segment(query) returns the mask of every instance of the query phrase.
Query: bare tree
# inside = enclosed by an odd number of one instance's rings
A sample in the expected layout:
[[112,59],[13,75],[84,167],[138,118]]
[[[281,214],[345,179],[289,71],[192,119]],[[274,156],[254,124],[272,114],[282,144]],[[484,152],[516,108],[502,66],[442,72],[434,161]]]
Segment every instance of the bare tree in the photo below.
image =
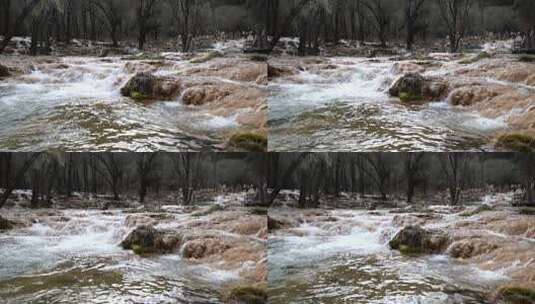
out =
[[420,152],[421,153],[409,153],[405,154],[404,167],[404,171],[407,184],[407,192],[406,190],[407,203],[411,203],[415,192],[415,187],[420,183],[421,179],[420,174],[423,168],[425,154]]
[[458,52],[463,38],[465,37],[470,25],[470,12],[471,8],[474,3],[474,0],[436,0],[438,4],[440,14],[447,28],[450,47],[450,52],[453,53]]
[[460,203],[460,199],[462,191],[465,186],[466,179],[469,159],[468,155],[464,153],[446,153],[439,156],[441,168],[443,173],[446,180],[451,205],[457,205]]
[[375,153],[371,154],[365,154],[361,155],[364,161],[359,169],[363,171],[372,181],[377,188],[381,195],[381,200],[387,200],[387,189],[389,180],[393,172],[387,157],[382,153]]
[[113,193],[113,198],[116,202],[120,199],[119,194],[119,185],[124,173],[124,170],[121,165],[117,157],[114,153],[107,153],[103,154],[97,154],[98,159],[105,169],[103,173],[98,166],[95,166],[95,169],[97,169],[106,182],[110,187]]
[[417,32],[417,22],[423,7],[426,0],[406,0],[406,5],[405,14],[407,35],[406,38],[406,44],[407,50],[412,50],[415,36]]
[[92,0],[91,4],[98,8],[102,13],[106,20],[108,24],[113,45],[113,47],[118,47],[118,32],[121,26],[123,19],[123,13],[124,7],[121,7],[119,1],[115,0]]
[[175,174],[177,175],[178,179],[178,184],[180,189],[182,193],[182,200],[183,204],[188,205],[192,203],[196,184],[195,183],[196,178],[197,178],[196,174],[199,169],[200,163],[200,158],[199,154],[195,153],[179,153],[171,156],[173,161]]
[[3,40],[0,44],[0,54],[2,53],[9,43],[15,34],[21,27],[27,18],[32,12],[43,0],[31,0],[30,2],[26,2],[19,15],[16,17],[15,22],[13,27],[8,26],[9,30],[6,33]]
[[158,153],[136,153],[137,158],[136,167],[138,175],[139,181],[139,199],[140,203],[144,203],[145,197],[147,193],[147,190],[151,181],[152,174],[155,168],[155,161],[157,157]]
[[368,9],[371,13],[373,19],[374,19],[378,37],[381,43],[381,47],[386,47],[387,43],[387,39],[388,31],[390,25],[392,21],[392,11],[391,9],[385,0],[373,0],[369,2],[367,1],[363,2]]
[[192,42],[193,39],[198,26],[199,12],[202,3],[198,0],[167,0],[172,9],[173,15],[177,24],[177,29],[180,34],[181,38],[182,51],[186,52],[190,51]]
[[137,24],[139,32],[138,33],[138,43],[139,49],[143,49],[145,45],[146,41],[146,37],[155,24],[151,23],[156,11],[156,6],[160,0],[138,0],[137,13]]
[[0,208],[2,208],[16,187],[23,179],[26,173],[39,158],[43,153],[33,153],[28,155],[22,165],[15,171],[17,172],[14,178],[8,184],[6,188],[0,197]]

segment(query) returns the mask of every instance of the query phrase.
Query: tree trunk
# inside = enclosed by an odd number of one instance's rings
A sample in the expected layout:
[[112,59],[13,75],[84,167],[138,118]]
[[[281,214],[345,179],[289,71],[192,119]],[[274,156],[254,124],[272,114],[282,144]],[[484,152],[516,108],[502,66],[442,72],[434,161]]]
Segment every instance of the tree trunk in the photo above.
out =
[[15,34],[17,30],[19,30],[25,20],[31,13],[41,1],[42,0],[33,0],[28,4],[26,5],[16,19],[15,24],[13,28],[10,28],[10,31],[6,33],[3,40],[0,44],[0,55],[4,50],[7,46]]

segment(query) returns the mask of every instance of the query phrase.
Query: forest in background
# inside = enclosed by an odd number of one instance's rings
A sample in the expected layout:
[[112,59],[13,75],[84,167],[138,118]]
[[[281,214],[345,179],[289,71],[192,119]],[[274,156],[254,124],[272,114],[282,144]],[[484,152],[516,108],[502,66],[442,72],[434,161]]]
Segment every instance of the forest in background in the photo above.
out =
[[75,39],[83,39],[93,41],[109,41],[114,48],[125,41],[136,41],[139,49],[143,49],[149,40],[153,45],[159,41],[176,40],[179,49],[186,52],[202,45],[194,45],[194,38],[205,35],[215,35],[226,32],[230,37],[238,38],[251,31],[260,32],[264,22],[259,17],[264,8],[264,1],[250,0],[129,0],[42,0],[21,1],[2,0],[0,4],[0,33],[4,38],[0,45],[0,53],[14,36],[30,36],[36,53],[48,53],[53,43],[69,44]]
[[268,181],[273,201],[282,189],[299,189],[298,206],[305,208],[319,207],[321,199],[327,196],[335,196],[334,202],[341,197],[342,193],[358,193],[362,196],[374,196],[379,201],[404,201],[408,203],[425,203],[438,192],[442,192],[443,204],[458,205],[470,202],[463,195],[471,189],[502,191],[510,191],[521,188],[523,192],[520,204],[526,203],[531,205],[535,202],[533,197],[535,170],[535,158],[530,154],[498,153],[309,153],[293,154],[283,153],[271,155],[268,171]]
[[156,195],[173,191],[180,194],[178,203],[185,205],[195,203],[195,192],[202,189],[240,191],[249,185],[262,184],[264,175],[256,169],[257,154],[229,153],[222,154],[216,153],[203,154],[193,153],[25,153],[1,153],[0,158],[0,188],[5,189],[0,197],[0,207],[4,205],[15,189],[31,189],[31,202],[34,207],[49,207],[56,196],[73,197],[74,193],[91,194],[107,194],[113,200],[118,201],[132,197],[142,203],[148,194]]
[[463,40],[468,40],[467,36],[484,36],[491,32],[503,37],[510,37],[515,33],[523,33],[527,35],[535,29],[535,4],[529,0],[496,0],[490,1],[468,0],[317,0],[285,1],[282,9],[278,0],[268,1],[272,4],[268,13],[266,28],[272,38],[271,45],[275,46],[283,36],[299,37],[300,55],[317,53],[320,46],[327,44],[337,44],[343,39],[357,41],[361,43],[375,41],[383,47],[393,43],[404,44],[409,51],[416,45],[427,47],[436,39],[447,39],[450,52],[456,52],[461,49]]
[[343,193],[357,193],[362,197],[368,196],[380,201],[404,201],[408,203],[424,203],[440,192],[444,204],[457,205],[465,204],[471,197],[463,195],[471,189],[502,191],[521,190],[523,194],[517,203],[532,205],[534,201],[533,191],[535,184],[535,158],[530,154],[500,153],[295,153],[250,154],[232,153],[228,154],[164,153],[66,153],[1,153],[0,158],[0,188],[4,189],[0,202],[2,207],[15,189],[32,190],[31,201],[34,206],[48,206],[56,196],[70,197],[75,193],[109,194],[114,201],[129,197],[144,203],[146,196],[172,191],[180,194],[177,204],[195,204],[195,192],[204,189],[239,191],[250,190],[255,192],[251,201],[259,205],[274,205],[284,190],[299,190],[298,206],[305,208],[319,207],[320,200],[328,196],[340,198]]
[[363,42],[375,41],[385,48],[390,42],[404,43],[408,50],[415,45],[430,45],[434,38],[448,39],[449,50],[456,53],[468,36],[482,36],[491,32],[503,37],[510,37],[515,33],[530,34],[535,28],[535,4],[530,0],[315,0],[137,0],[39,0],[23,1],[1,0],[0,31],[4,38],[0,45],[0,53],[14,36],[31,36],[33,49],[39,49],[39,53],[48,53],[52,43],[70,43],[74,39],[85,39],[93,41],[111,41],[113,46],[118,46],[121,41],[137,41],[138,48],[143,49],[148,41],[152,42],[176,40],[178,48],[183,51],[195,49],[195,37],[225,33],[236,37],[254,35],[253,50],[271,52],[282,37],[299,37],[301,54],[316,53],[321,45],[338,43],[343,39]]

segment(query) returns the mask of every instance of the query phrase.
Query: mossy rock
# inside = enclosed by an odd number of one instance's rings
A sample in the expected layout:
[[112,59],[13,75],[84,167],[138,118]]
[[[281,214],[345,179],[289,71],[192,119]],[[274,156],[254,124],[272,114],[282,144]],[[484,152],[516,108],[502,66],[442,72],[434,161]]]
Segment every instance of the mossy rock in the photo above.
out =
[[400,100],[404,103],[408,103],[422,101],[423,99],[423,97],[421,95],[408,92],[400,92],[399,95]]
[[527,287],[519,286],[502,286],[497,292],[496,299],[495,303],[512,304],[531,304],[535,303],[535,289]]
[[497,140],[496,145],[497,147],[517,152],[535,152],[535,137],[530,135],[517,133],[509,134],[501,135]]
[[493,210],[491,206],[484,204],[472,210],[468,210],[460,214],[460,216],[465,217],[470,217],[483,212],[487,211],[491,211]]
[[230,147],[251,152],[263,152],[267,151],[268,140],[267,140],[266,136],[260,134],[254,133],[242,133],[240,134],[233,135],[230,139],[228,144]]
[[258,286],[250,285],[252,286],[239,286],[232,289],[228,298],[228,302],[234,304],[263,304],[267,303],[268,295],[266,288]]
[[491,56],[489,53],[483,51],[474,57],[466,59],[459,61],[460,64],[471,64],[479,61],[483,59],[487,59],[492,57]]
[[438,231],[426,230],[419,226],[406,226],[397,233],[389,243],[390,249],[399,250],[401,254],[407,255],[426,254],[434,254],[439,253],[445,250],[449,242],[449,237],[445,233]]

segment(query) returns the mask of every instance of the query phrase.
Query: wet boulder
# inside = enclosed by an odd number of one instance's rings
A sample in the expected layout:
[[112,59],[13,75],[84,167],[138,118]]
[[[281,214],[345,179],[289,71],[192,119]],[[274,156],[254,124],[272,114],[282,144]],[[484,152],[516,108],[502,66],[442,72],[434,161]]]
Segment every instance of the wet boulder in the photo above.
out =
[[12,75],[11,74],[9,70],[6,66],[0,64],[0,78],[8,77]]
[[286,219],[280,218],[276,218],[269,216],[267,220],[268,228],[271,231],[290,228],[296,226],[296,223],[293,223]]
[[296,75],[299,72],[296,70],[288,67],[268,65],[267,69],[268,75],[268,79],[273,79],[283,77]]
[[460,258],[465,259],[480,255],[487,254],[497,249],[499,247],[495,244],[484,241],[483,239],[471,238],[469,239],[465,239],[453,242],[448,248],[447,253],[451,256],[455,258]]
[[184,258],[191,259],[200,259],[216,254],[222,253],[230,248],[230,246],[222,241],[218,239],[210,237],[205,237],[207,238],[202,238],[191,240],[185,243],[182,249],[182,254]]
[[226,97],[234,93],[234,91],[231,87],[218,85],[202,85],[200,86],[190,87],[183,92],[182,96],[182,100],[184,104],[189,105],[202,105],[213,102],[221,100]]
[[402,102],[406,102],[437,101],[445,97],[447,93],[448,86],[443,82],[439,80],[425,77],[417,73],[407,73],[396,81],[389,89],[389,95],[400,98]]
[[121,246],[125,249],[132,250],[137,254],[143,254],[170,253],[181,244],[181,239],[179,236],[163,232],[156,229],[152,226],[139,226],[134,230],[121,242]]
[[403,254],[430,254],[439,253],[445,250],[449,242],[447,234],[438,231],[426,230],[419,226],[407,226],[400,230],[389,243],[391,249],[399,250]]
[[157,77],[149,73],[142,73],[137,74],[131,78],[121,90],[121,94],[126,97],[129,97],[138,100],[152,100],[156,99],[167,100],[174,98],[180,91],[180,86],[178,82],[171,79],[161,77]]

